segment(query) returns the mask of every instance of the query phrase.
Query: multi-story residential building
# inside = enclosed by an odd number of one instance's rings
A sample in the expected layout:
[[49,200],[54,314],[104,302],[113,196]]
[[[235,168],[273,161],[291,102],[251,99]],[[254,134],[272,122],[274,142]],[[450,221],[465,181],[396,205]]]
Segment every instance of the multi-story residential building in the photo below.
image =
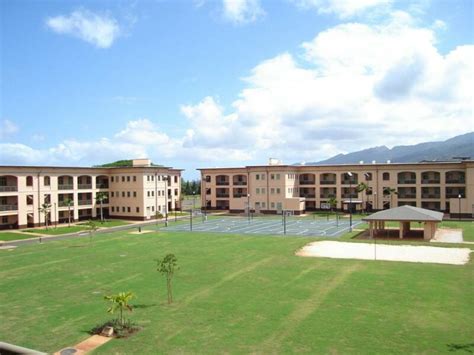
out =
[[[464,160],[455,162],[385,163],[338,165],[290,165],[272,164],[261,166],[249,166],[237,168],[206,168],[200,169],[202,181],[202,205],[209,209],[222,209],[237,212],[246,211],[249,204],[252,211],[259,211],[263,213],[276,213],[283,210],[290,210],[297,214],[328,207],[328,201],[332,198],[337,199],[337,208],[347,210],[351,205],[353,210],[379,210],[402,205],[410,205],[435,210],[449,212],[453,215],[473,216],[474,210],[474,160]],[[367,190],[358,193],[357,185],[362,182],[368,186]]]
[[[95,167],[91,168],[79,167],[15,166],[0,166],[0,228],[20,228],[44,225],[46,214],[51,224],[68,222],[69,217],[74,221],[100,217],[100,204],[96,199],[98,192],[104,192],[106,197],[102,204],[103,214],[108,217],[136,220],[154,219],[157,213],[163,214],[176,209],[180,209],[181,177],[182,170],[152,165],[149,159],[134,159],[130,167]],[[40,211],[44,203],[50,205],[48,214]]]

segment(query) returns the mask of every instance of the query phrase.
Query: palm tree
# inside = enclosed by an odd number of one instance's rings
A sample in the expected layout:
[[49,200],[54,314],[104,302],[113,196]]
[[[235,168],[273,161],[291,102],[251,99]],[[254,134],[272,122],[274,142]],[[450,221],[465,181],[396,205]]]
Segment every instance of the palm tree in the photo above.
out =
[[398,195],[398,193],[396,189],[388,187],[385,187],[383,190],[383,195],[385,196],[389,196],[390,200],[390,208],[394,207],[393,206],[393,197],[394,195]]
[[119,325],[124,326],[125,324],[123,314],[124,310],[132,311],[132,306],[128,303],[134,298],[134,294],[131,292],[122,292],[115,295],[104,296],[104,299],[109,301],[113,304],[108,308],[107,312],[112,314],[119,310]]
[[[356,189],[358,193],[363,193],[363,192],[368,190],[369,187],[368,184],[364,183],[365,182],[361,182],[357,185]],[[364,200],[364,194],[362,194],[363,203],[364,207],[364,211],[366,212],[367,208],[366,204]]]
[[39,210],[39,212],[45,215],[45,223],[46,231],[48,228],[48,217],[50,212],[51,204],[47,203],[43,203],[41,206],[41,207]]
[[93,234],[98,230],[98,228],[95,222],[91,220],[89,220],[86,225],[86,228],[89,233],[89,242],[91,242]]
[[336,207],[338,202],[336,198],[334,197],[331,197],[328,201],[329,206],[330,204],[330,211],[333,212],[333,208]]
[[69,199],[64,200],[64,205],[68,207],[68,225],[70,228],[71,222],[71,207],[72,207],[74,203],[72,199],[68,198]]
[[102,224],[104,222],[103,213],[103,202],[108,199],[108,194],[105,192],[98,192],[96,195],[95,199],[100,205],[100,218]]

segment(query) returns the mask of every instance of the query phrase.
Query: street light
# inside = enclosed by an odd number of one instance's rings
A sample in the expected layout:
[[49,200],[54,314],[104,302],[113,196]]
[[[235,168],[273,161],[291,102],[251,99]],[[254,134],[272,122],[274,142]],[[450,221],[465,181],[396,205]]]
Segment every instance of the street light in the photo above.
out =
[[349,190],[350,188],[349,195],[349,204],[350,222],[350,232],[352,232],[352,179],[353,175],[352,172],[347,172],[347,174],[349,177]]
[[195,196],[196,192],[194,191],[192,192],[193,196],[193,212],[195,209]]
[[458,202],[459,202],[458,206],[459,210],[458,209],[459,217],[459,221],[461,221],[461,200],[462,196],[460,193],[458,196]]
[[374,202],[373,207],[376,211],[377,209],[377,193],[376,191],[372,194],[374,194]]
[[247,201],[248,217],[248,222],[250,225],[250,194],[247,194]]

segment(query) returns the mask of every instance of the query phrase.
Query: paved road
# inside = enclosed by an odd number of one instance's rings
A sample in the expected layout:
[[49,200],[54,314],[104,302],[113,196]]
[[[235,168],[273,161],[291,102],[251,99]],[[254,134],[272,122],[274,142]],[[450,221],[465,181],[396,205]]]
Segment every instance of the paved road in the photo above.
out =
[[[96,231],[94,235],[102,234],[106,234],[125,230],[138,229],[138,227],[143,227],[156,225],[156,220],[152,220],[141,223],[137,223],[120,226],[113,227]],[[86,231],[82,231],[73,233],[54,236],[41,237],[42,243],[60,240],[75,238],[80,238],[89,237],[89,233]],[[32,239],[21,240],[10,242],[5,242],[3,246],[17,246],[33,244],[39,244],[39,236]],[[175,219],[173,215],[169,215],[168,219],[169,223],[173,223]],[[157,224],[162,228],[166,222],[164,220],[160,220]],[[179,216],[176,220],[186,219],[190,218],[187,216]]]

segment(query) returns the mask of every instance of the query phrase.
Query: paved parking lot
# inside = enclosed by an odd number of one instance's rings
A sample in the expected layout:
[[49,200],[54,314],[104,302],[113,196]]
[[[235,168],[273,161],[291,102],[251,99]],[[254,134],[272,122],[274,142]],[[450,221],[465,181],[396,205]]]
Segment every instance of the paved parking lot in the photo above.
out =
[[[213,217],[205,220],[201,217],[194,217],[192,230],[196,232],[209,232],[222,233],[247,234],[284,235],[285,231],[283,219],[274,217],[257,217],[250,220],[244,217],[221,217]],[[349,231],[349,221],[345,219],[337,221],[335,220],[314,220],[295,217],[288,217],[286,224],[286,235],[303,236],[337,237]],[[184,224],[171,225],[165,229],[172,231],[190,231],[190,223],[182,223]],[[360,221],[353,221],[353,228],[360,224]]]

